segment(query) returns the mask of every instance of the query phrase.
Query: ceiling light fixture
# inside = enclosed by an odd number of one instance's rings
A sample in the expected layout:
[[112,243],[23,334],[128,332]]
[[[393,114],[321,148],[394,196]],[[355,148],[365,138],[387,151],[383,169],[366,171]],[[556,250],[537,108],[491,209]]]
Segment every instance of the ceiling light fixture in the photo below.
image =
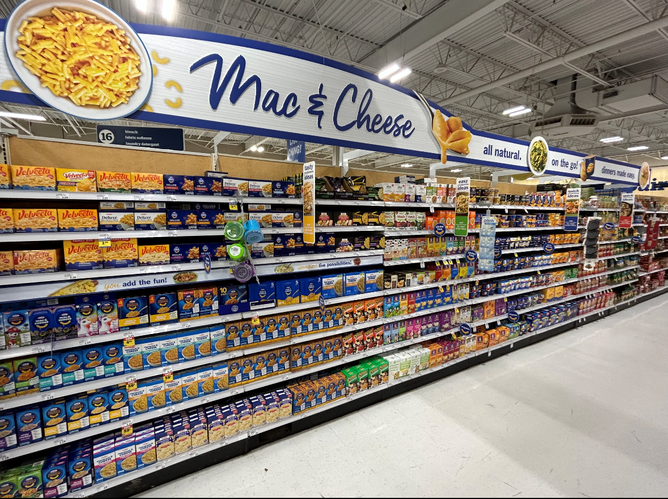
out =
[[462,169],[454,169],[449,171],[452,173],[455,173],[462,172]]
[[526,106],[522,105],[514,107],[505,110],[501,113],[504,115],[507,115],[526,109]]
[[258,150],[258,146],[257,145],[253,145],[250,147],[250,151],[254,152]]
[[5,117],[10,118],[27,120],[32,121],[46,121],[46,118],[40,115],[27,114],[8,112],[0,111],[0,117]]
[[413,164],[401,164],[401,167],[404,168],[409,168],[413,167]]
[[148,0],[136,0],[136,7],[139,11],[144,12],[148,11],[147,10],[147,4]]
[[258,148],[257,146],[257,152],[261,152],[260,153],[264,152],[264,148],[263,146],[259,146]]
[[664,160],[668,160],[668,155],[664,155],[666,156],[661,156],[660,160],[661,159]]
[[162,0],[162,17],[168,21],[171,21],[174,15],[175,7],[175,0]]
[[400,67],[395,63],[393,63],[380,70],[378,74],[378,78],[381,79],[385,79],[400,69]]
[[624,138],[619,136],[615,136],[611,137],[608,137],[600,139],[600,141],[606,143],[610,143],[619,142],[624,140]]
[[525,109],[511,113],[508,116],[512,118],[513,117],[519,116],[533,112],[531,108],[527,108]]
[[411,74],[412,70],[409,68],[404,68],[392,75],[390,78],[390,82],[394,83],[394,82],[398,81]]
[[648,146],[635,146],[631,147],[628,147],[627,150],[630,151],[637,151],[644,150],[648,149]]

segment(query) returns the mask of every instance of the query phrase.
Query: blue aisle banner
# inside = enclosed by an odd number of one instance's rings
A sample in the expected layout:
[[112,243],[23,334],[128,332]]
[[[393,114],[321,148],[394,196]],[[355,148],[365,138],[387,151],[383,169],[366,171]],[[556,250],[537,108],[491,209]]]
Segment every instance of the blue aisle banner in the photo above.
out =
[[305,162],[305,142],[296,140],[287,139],[287,161],[303,163]]
[[97,125],[97,139],[98,143],[151,148],[175,150],[184,151],[184,134],[182,129],[174,128],[144,127]]

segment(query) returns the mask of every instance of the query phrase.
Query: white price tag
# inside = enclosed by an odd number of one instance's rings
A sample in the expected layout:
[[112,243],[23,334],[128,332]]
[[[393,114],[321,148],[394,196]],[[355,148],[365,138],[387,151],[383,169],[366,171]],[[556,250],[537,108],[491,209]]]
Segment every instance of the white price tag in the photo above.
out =
[[69,194],[65,192],[58,192],[56,195],[56,199],[69,199]]
[[178,235],[178,231],[175,231],[171,230],[173,231],[168,231],[168,237],[177,237]]
[[89,338],[87,338],[79,341],[79,345],[90,345],[92,342],[93,341]]
[[72,280],[77,279],[77,273],[73,272],[69,272],[71,273],[64,273],[63,275],[63,279],[66,280]]
[[46,401],[51,400],[55,397],[54,396],[52,393],[46,393],[42,395],[42,400]]
[[434,207],[435,206],[431,205],[429,207],[431,213],[434,213]]

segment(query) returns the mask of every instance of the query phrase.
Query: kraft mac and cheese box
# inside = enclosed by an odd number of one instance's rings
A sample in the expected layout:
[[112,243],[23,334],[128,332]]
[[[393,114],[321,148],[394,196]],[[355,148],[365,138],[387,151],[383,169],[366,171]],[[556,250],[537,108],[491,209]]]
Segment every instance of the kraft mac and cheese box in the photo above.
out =
[[271,308],[276,306],[276,290],[274,281],[267,281],[259,284],[253,282],[249,284],[250,308],[252,310]]
[[248,286],[245,284],[226,284],[219,287],[219,314],[222,315],[234,314],[249,311],[250,307],[248,300]]
[[56,186],[58,191],[91,192],[96,192],[97,188],[95,175],[95,171],[91,170],[83,170],[60,168],[56,168]]
[[146,327],[149,323],[148,303],[146,296],[134,296],[136,297],[117,298],[119,328],[121,331],[141,327]]
[[102,251],[99,246],[99,241],[92,239],[86,240],[69,240],[63,241],[63,252],[65,263],[65,267],[67,271],[78,270],[93,270],[103,268],[103,262]]
[[98,295],[96,299],[96,304],[98,319],[98,334],[101,335],[114,333],[119,331],[118,320],[118,311],[116,295],[115,293],[109,293],[107,294]]
[[101,345],[89,345],[81,348],[84,365],[84,381],[86,382],[104,378],[104,370],[105,368],[103,360],[103,353],[104,347]]
[[21,446],[28,445],[35,442],[42,441],[43,437],[42,430],[42,425],[41,412],[39,406],[31,406],[29,407],[23,407],[15,411],[18,445]]
[[31,338],[31,344],[43,344],[41,343],[51,342],[54,334],[54,327],[53,312],[51,307],[41,307],[41,308],[30,309],[29,315]]
[[138,246],[138,260],[139,266],[143,266],[166,265],[170,264],[170,250],[168,244],[160,244],[156,245],[142,245]]
[[3,312],[2,317],[2,321],[4,325],[5,343],[7,349],[17,348],[31,345],[31,330],[29,316],[29,311],[27,308],[24,310],[18,310]]
[[54,336],[57,341],[60,340],[75,338],[77,337],[77,328],[76,309],[74,305],[62,305],[53,307],[52,312],[53,320]]
[[318,301],[321,295],[322,287],[321,279],[318,275],[317,277],[302,277],[300,280],[300,285],[301,303],[308,302]]
[[187,175],[170,175],[166,174],[163,176],[164,184],[164,190],[165,194],[194,195],[194,181],[193,176]]
[[150,193],[159,194],[163,193],[164,187],[163,174],[149,173],[138,173],[135,172],[131,173],[132,191],[134,193]]
[[166,323],[178,322],[178,302],[176,293],[173,292],[169,293],[165,293],[149,295],[149,320],[151,325],[168,324]]
[[127,418],[129,415],[129,407],[126,384],[122,383],[108,389],[108,398],[110,406],[109,415],[110,421]]
[[58,218],[56,209],[49,209],[43,208],[37,209],[15,208],[13,210],[15,232],[21,233],[42,232],[56,232],[58,229]]
[[282,306],[296,304],[300,303],[300,279],[287,279],[287,280],[276,281],[276,297],[278,306]]
[[186,244],[182,244],[170,244],[170,259],[171,263],[196,263],[200,261],[200,245],[190,243]]
[[213,287],[209,288],[204,288],[199,290],[199,317],[209,317],[218,315],[219,313],[218,291],[217,287]]
[[75,304],[77,327],[77,335],[81,337],[97,336],[99,332],[98,317],[98,313],[96,303],[96,296],[93,295],[75,296]]
[[58,437],[56,436],[67,434],[67,422],[66,405],[64,399],[59,399],[46,402],[42,404],[42,419],[44,426],[44,439],[47,440]]
[[84,382],[84,366],[86,361],[81,350],[68,350],[60,354],[61,356],[62,376],[63,386],[68,386],[79,383]]
[[103,248],[102,255],[103,253],[104,268],[115,268],[136,267],[138,263],[138,246],[136,238],[129,238],[125,239],[112,239],[109,247]]
[[199,299],[200,295],[199,290],[189,290],[180,290],[177,292],[178,302],[178,313],[179,321],[185,321],[199,318],[200,314],[200,304]]
[[119,341],[119,342],[103,345],[103,352],[104,374],[105,377],[110,377],[124,372],[125,370],[123,359],[123,343]]
[[107,389],[100,389],[88,392],[89,418],[90,427],[98,426],[101,424],[106,424],[109,420],[109,394]]
[[52,352],[52,353],[40,355],[37,359],[37,374],[39,381],[40,391],[47,391],[62,387],[62,370],[60,354],[56,352]]
[[56,173],[54,168],[49,167],[10,165],[12,183],[13,189],[34,190],[56,190]]
[[219,261],[223,261],[227,259],[227,247],[226,242],[223,241],[219,242],[199,243],[200,253],[200,258],[204,259],[207,254],[208,254],[212,262]]
[[4,436],[0,437],[0,451],[3,451],[11,449],[17,446],[17,435],[16,420],[14,412],[7,411],[0,413],[0,431]]
[[96,171],[96,177],[98,190],[101,192],[117,192],[130,193],[132,187],[131,174],[122,172]]
[[213,177],[201,176],[194,176],[194,182],[195,194],[201,195],[205,195],[222,196],[222,180],[217,179]]

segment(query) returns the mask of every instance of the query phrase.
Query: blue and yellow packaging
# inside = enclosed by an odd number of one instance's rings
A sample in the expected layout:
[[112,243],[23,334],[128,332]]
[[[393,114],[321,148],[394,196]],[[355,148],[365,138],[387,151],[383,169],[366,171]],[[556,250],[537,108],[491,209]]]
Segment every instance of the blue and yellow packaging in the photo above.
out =
[[149,324],[148,303],[146,296],[133,296],[135,297],[117,298],[119,329],[122,331],[140,327],[144,327]]
[[250,319],[245,319],[239,322],[239,327],[240,345],[245,346],[250,345],[254,343],[253,328],[252,324]]
[[196,230],[198,227],[198,221],[197,210],[167,210],[167,229],[184,230]]
[[109,408],[108,389],[99,389],[92,392],[88,392],[89,420],[91,428],[109,422]]
[[35,345],[43,343],[50,342],[54,332],[54,327],[53,312],[51,307],[42,307],[40,308],[31,309],[29,313],[29,318],[31,337],[31,344]]
[[211,344],[209,332],[209,328],[204,328],[190,332],[193,337],[193,341],[195,354],[196,359],[209,356],[211,355]]
[[204,209],[197,212],[198,221],[197,225],[198,229],[223,229],[226,223],[223,210],[218,209],[212,210]]
[[81,350],[69,350],[61,354],[62,380],[63,386],[68,386],[85,381],[84,380],[84,368],[83,368],[85,361]]
[[67,397],[66,401],[67,429],[68,433],[74,433],[89,428],[89,413],[88,398],[87,394],[80,394]]
[[265,339],[262,341],[272,341],[278,339],[278,327],[277,316],[270,316],[265,318]]
[[287,280],[276,281],[276,297],[278,306],[283,306],[296,304],[300,303],[300,279],[287,279]]
[[110,377],[124,372],[125,370],[123,359],[123,345],[121,341],[109,344],[103,345],[102,356],[104,367],[104,377]]
[[246,284],[227,284],[219,287],[219,314],[224,315],[240,313],[248,311],[250,308],[248,300],[248,288]]
[[251,327],[252,341],[250,335],[248,343],[258,344],[266,341],[266,317],[260,317],[254,322],[256,323],[251,322]]
[[126,384],[122,383],[108,389],[108,393],[109,405],[110,403],[109,412],[109,420],[112,421],[125,418],[129,416],[128,398]]
[[172,292],[166,292],[168,293],[153,294],[149,296],[149,320],[151,325],[157,325],[178,322],[178,302],[176,293]]
[[274,281],[267,281],[260,284],[253,282],[249,284],[250,310],[256,310],[276,307],[276,289]]
[[318,275],[317,277],[302,277],[300,280],[300,285],[301,303],[319,301],[320,295],[321,297],[322,287],[321,279]]
[[53,329],[56,341],[61,340],[75,338],[77,337],[77,328],[76,309],[74,305],[61,305],[52,308],[53,325]]
[[200,313],[199,290],[192,289],[190,290],[179,290],[177,294],[178,298],[178,311],[179,321],[184,321],[200,318]]
[[16,421],[14,412],[7,411],[0,413],[0,432],[3,436],[0,439],[0,451],[5,451],[18,446],[17,437]]
[[178,341],[179,333],[169,333],[159,336],[161,359],[162,366],[176,364],[183,361],[178,348]]
[[168,175],[163,175],[164,183],[164,194],[194,195],[194,178],[190,175]]
[[199,314],[200,318],[205,317],[217,316],[219,314],[218,305],[218,291],[217,287],[212,287],[210,288],[204,288],[199,290]]
[[58,437],[56,436],[67,434],[67,419],[65,403],[65,399],[59,399],[42,403],[42,418],[44,430],[44,439],[47,440]]
[[236,322],[227,323],[226,328],[226,345],[228,350],[231,350],[240,347],[240,335],[241,333],[240,328],[240,324],[237,320]]
[[213,356],[217,355],[226,351],[226,331],[225,324],[217,324],[209,327],[209,331],[211,344],[211,355]]
[[302,330],[302,316],[301,312],[293,312],[290,316],[290,335],[295,336],[301,334]]
[[35,442],[42,441],[43,437],[42,430],[42,418],[39,406],[31,406],[18,409],[15,413],[15,418],[17,431],[18,445],[21,446],[28,445]]
[[200,261],[200,245],[191,243],[177,243],[175,244],[170,244],[170,261],[172,264],[177,263],[196,263]]
[[37,358],[37,374],[39,381],[40,391],[46,391],[62,387],[62,374],[61,357],[59,353],[53,352],[53,353],[41,355]]

